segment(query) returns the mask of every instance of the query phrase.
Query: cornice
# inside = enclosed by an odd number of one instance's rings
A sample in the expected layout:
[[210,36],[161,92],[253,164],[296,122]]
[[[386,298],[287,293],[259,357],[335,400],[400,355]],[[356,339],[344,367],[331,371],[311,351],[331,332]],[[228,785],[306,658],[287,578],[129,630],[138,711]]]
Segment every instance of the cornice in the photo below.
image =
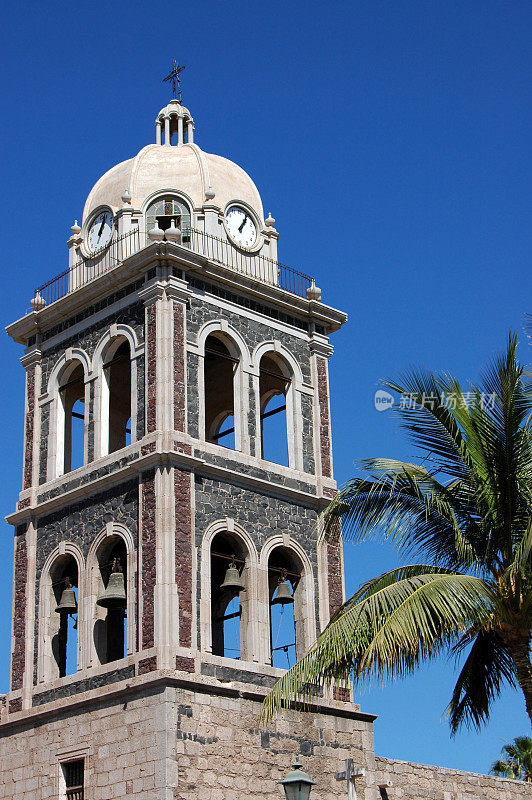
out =
[[167,242],[151,244],[135,253],[115,267],[76,290],[38,311],[33,311],[6,327],[8,335],[17,343],[26,344],[29,338],[65,319],[106,297],[109,293],[137,280],[152,267],[175,265],[186,272],[226,286],[232,291],[237,291],[263,304],[270,304],[292,316],[297,315],[306,320],[322,325],[328,333],[338,330],[347,320],[347,314],[319,302],[307,300],[278,287],[264,283],[245,274],[236,272],[229,268],[211,261],[206,257],[196,253],[181,245]]
[[[133,457],[130,462],[110,472],[94,477],[83,484],[68,488],[68,478],[72,475],[72,482],[114,463],[111,456],[96,460],[72,473],[21,493],[18,501],[25,505],[6,517],[7,522],[13,525],[43,516],[130,480],[151,469],[159,467],[175,467],[191,471],[206,477],[212,477],[284,500],[291,500],[319,512],[329,504],[331,498],[324,496],[323,489],[336,488],[334,481],[327,481],[327,486],[320,477],[304,474],[304,481],[301,473],[294,474],[293,479],[307,485],[308,489],[285,486],[282,482],[283,474],[261,478],[248,474],[245,470],[247,465],[245,461],[238,462],[239,469],[211,463],[198,452],[198,441],[191,447],[189,438],[180,440],[170,431],[160,431],[150,435],[126,449]],[[42,500],[43,495],[60,487],[64,482],[65,490],[52,497]],[[258,458],[253,466],[261,466],[262,462]]]

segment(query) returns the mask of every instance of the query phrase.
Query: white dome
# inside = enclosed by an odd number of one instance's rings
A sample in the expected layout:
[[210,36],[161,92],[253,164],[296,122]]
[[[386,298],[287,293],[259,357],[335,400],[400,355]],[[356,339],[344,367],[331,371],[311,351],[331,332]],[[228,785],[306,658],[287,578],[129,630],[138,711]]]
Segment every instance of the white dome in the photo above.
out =
[[172,116],[174,115],[183,117],[188,119],[192,119],[191,115],[189,110],[180,103],[180,101],[174,98],[162,109],[157,116],[157,119],[163,119],[166,117]]
[[132,208],[145,210],[145,202],[156,194],[174,191],[181,193],[190,199],[195,209],[201,208],[207,201],[223,209],[229,202],[240,201],[251,207],[263,225],[264,219],[261,198],[254,183],[244,170],[226,158],[204,152],[195,144],[188,143],[178,147],[154,144],[146,146],[133,158],[116,165],[101,177],[90,192],[84,207],[83,218],[84,223],[96,208],[103,205],[108,206],[115,212],[123,205],[122,196],[127,187],[130,191]]

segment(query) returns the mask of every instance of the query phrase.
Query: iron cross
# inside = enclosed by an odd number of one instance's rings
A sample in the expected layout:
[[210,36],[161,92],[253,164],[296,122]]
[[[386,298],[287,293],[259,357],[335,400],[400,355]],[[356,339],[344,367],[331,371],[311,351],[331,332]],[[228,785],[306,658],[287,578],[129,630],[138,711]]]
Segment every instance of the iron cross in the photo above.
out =
[[181,102],[181,88],[180,73],[186,68],[185,65],[178,65],[174,58],[170,73],[163,79],[163,83],[167,81],[172,80],[173,90],[173,98],[176,99],[176,91],[178,91],[179,95],[177,99]]
[[362,769],[356,769],[352,759],[346,759],[345,764],[345,770],[335,775],[336,780],[346,781],[347,795],[348,800],[357,800],[355,785],[355,779],[364,776],[366,770]]

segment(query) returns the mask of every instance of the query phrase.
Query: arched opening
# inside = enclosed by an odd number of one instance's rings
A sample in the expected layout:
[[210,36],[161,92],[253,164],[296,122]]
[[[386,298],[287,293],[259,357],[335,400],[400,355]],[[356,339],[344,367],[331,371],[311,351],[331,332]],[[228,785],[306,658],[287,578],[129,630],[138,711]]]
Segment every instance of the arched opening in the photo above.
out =
[[222,339],[215,334],[210,334],[205,341],[204,366],[205,440],[235,450],[237,443],[235,417],[235,383],[239,365],[239,359],[232,354]]
[[276,547],[268,558],[268,576],[270,619],[270,649],[272,666],[288,670],[305,651],[304,612],[302,597],[302,564],[292,551],[284,547]]
[[98,659],[102,664],[112,662],[126,657],[127,631],[126,626],[127,618],[127,555],[125,543],[121,537],[116,535],[106,538],[100,547],[97,554],[98,576],[98,596],[96,602],[94,627],[93,631],[94,643]]
[[261,440],[261,453],[263,459],[286,466],[289,464],[287,416],[287,394],[291,384],[288,368],[282,359],[271,353],[267,353],[261,357],[259,372],[260,410]]
[[212,654],[225,657],[246,660],[248,656],[248,641],[249,613],[248,594],[246,588],[248,554],[241,540],[227,532],[221,532],[214,536],[211,547],[211,610]]
[[78,361],[73,361],[62,373],[59,388],[58,432],[57,443],[59,460],[62,464],[58,470],[58,474],[67,473],[84,465],[85,451],[85,386],[83,365]]
[[50,569],[50,584],[51,588],[49,630],[51,637],[51,649],[53,666],[51,678],[62,677],[76,673],[78,666],[78,639],[77,632],[78,589],[79,581],[77,561],[70,554],[58,557]]
[[131,355],[129,341],[121,339],[117,345],[108,351],[103,370],[102,405],[102,442],[104,452],[115,452],[131,443]]
[[[155,199],[149,206],[146,213],[146,231],[148,232],[154,228],[158,228],[164,232],[171,228],[171,233],[167,238],[190,247],[191,229],[191,215],[188,206],[180,199],[170,196]],[[178,234],[174,233],[177,229]]]

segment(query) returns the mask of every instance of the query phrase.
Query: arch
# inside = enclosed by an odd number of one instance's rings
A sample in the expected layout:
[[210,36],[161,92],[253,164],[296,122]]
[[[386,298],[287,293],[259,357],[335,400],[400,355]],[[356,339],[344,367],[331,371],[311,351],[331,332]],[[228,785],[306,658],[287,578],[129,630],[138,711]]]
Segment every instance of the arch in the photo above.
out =
[[146,236],[155,224],[165,232],[173,222],[178,226],[181,232],[179,243],[190,246],[190,242],[192,222],[192,216],[194,205],[189,197],[183,193],[174,189],[163,191],[157,191],[144,201],[142,210],[145,223]]
[[[266,621],[266,633],[262,638],[264,662],[272,664],[272,626],[271,603],[278,581],[282,574],[283,563],[288,573],[287,577],[292,587],[293,599],[293,619],[295,639],[295,657],[300,658],[316,640],[315,585],[312,565],[306,552],[291,536],[275,535],[267,540],[260,553],[260,567],[261,583],[259,589],[262,604],[260,609],[261,619]],[[276,555],[281,557],[271,567]],[[294,577],[298,574],[299,578]]]
[[109,559],[108,555],[116,546],[119,541],[123,543],[125,564],[120,564],[125,575],[126,605],[126,625],[123,655],[129,655],[137,650],[136,615],[136,575],[137,567],[135,541],[132,534],[126,526],[118,522],[108,522],[93,540],[87,555],[87,588],[84,603],[84,617],[85,621],[84,638],[87,644],[87,660],[89,667],[117,660],[109,657],[108,639],[107,635],[108,613],[105,609],[97,605],[97,600],[105,587],[104,577],[102,571],[102,559]]
[[65,351],[54,365],[49,377],[47,387],[47,396],[43,402],[52,401],[54,392],[58,387],[59,381],[59,377],[64,367],[70,362],[76,360],[80,362],[83,366],[85,381],[88,381],[91,373],[91,361],[85,350],[76,347],[66,349]]
[[[199,430],[201,440],[217,444],[221,426],[228,415],[234,418],[234,449],[249,453],[249,438],[246,424],[249,405],[249,382],[247,376],[249,365],[249,351],[244,340],[224,319],[204,324],[198,334],[198,350],[200,358],[198,377],[199,407]],[[219,356],[207,352],[209,338],[222,344],[209,349],[219,349]],[[225,384],[224,392],[220,392],[220,380]],[[231,373],[231,359],[233,364]]]
[[[130,419],[130,443],[136,442],[137,422],[137,397],[138,393],[137,360],[144,352],[144,347],[139,345],[135,331],[130,326],[123,324],[113,324],[100,339],[93,355],[93,375],[95,379],[94,407],[95,423],[95,457],[101,457],[120,448],[127,445],[126,432],[123,423]],[[113,390],[113,371],[107,365],[114,360],[120,348],[127,343],[129,351],[129,365],[125,370],[123,364],[120,373],[115,376],[118,380],[117,390]],[[129,383],[128,397],[122,397],[120,388]],[[130,415],[124,417],[126,407]],[[114,426],[112,425],[113,417],[117,415]]]
[[[303,453],[301,399],[303,387],[303,378],[300,366],[290,351],[275,339],[260,344],[254,349],[252,361],[256,405],[256,451],[260,458],[268,458],[266,442],[263,442],[263,422],[278,411],[285,412],[286,423],[283,427],[283,437],[286,436],[286,465],[294,469],[303,470]],[[274,396],[283,394],[285,397],[284,408],[273,403],[272,408],[266,408]],[[271,452],[275,454],[275,461],[282,464],[282,460],[277,455],[279,449],[278,442],[273,442]],[[266,362],[266,368],[260,368]],[[274,373],[278,373],[277,379]]]
[[245,529],[230,517],[210,523],[203,536],[201,546],[200,585],[200,647],[203,652],[215,652],[217,647],[213,647],[214,632],[213,627],[213,607],[218,608],[217,603],[218,598],[213,597],[212,546],[216,537],[225,534],[239,544],[244,554],[242,574],[246,588],[241,594],[240,602],[242,614],[240,628],[241,660],[257,661],[258,644],[256,620],[258,559],[257,551],[252,539]]
[[77,576],[68,576],[77,590],[77,633],[76,650],[77,672],[84,667],[84,651],[82,639],[79,633],[83,623],[83,598],[85,594],[85,574],[83,553],[78,546],[70,542],[61,542],[48,556],[42,569],[39,584],[37,678],[38,682],[47,682],[65,676],[66,657],[68,642],[67,620],[55,611],[63,587],[55,582],[54,568],[62,569],[65,577],[69,559],[75,563]]
[[[49,377],[47,395],[43,400],[43,404],[48,403],[50,419],[48,441],[47,481],[72,470],[72,446],[73,420],[78,419],[83,407],[83,429],[80,433],[80,438],[83,443],[79,455],[80,466],[87,463],[88,441],[88,409],[90,398],[89,388],[90,372],[90,359],[82,348],[68,348],[57,361]],[[73,410],[77,402],[81,406],[77,412]],[[69,382],[76,372],[75,381]]]

